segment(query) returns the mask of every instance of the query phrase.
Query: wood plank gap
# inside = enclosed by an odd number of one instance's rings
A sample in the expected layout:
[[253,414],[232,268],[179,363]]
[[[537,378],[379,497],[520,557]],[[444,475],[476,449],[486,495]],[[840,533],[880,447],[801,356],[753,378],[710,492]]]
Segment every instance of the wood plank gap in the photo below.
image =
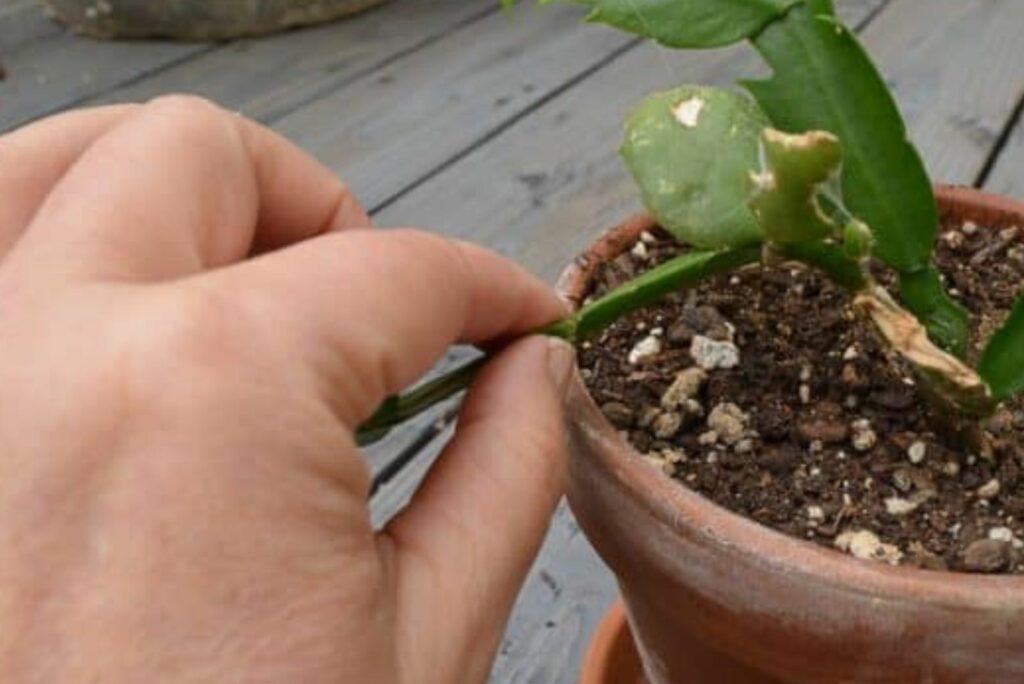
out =
[[973,187],[980,188],[987,183],[1002,153],[1006,148],[1011,137],[1024,116],[1024,92],[1022,92],[1014,108],[1007,119],[982,167],[973,182]]
[[400,474],[409,463],[419,456],[426,447],[445,432],[447,428],[455,423],[461,406],[461,400],[449,400],[450,407],[445,410],[440,417],[422,429],[400,452],[384,465],[373,478],[369,496],[372,498],[380,489],[384,487]]
[[888,7],[892,4],[893,0],[883,0],[881,3],[869,10],[866,15],[853,25],[853,29],[855,33],[860,33],[870,24]]
[[472,141],[442,163],[437,165],[415,181],[407,184],[370,208],[371,215],[378,213],[429,181],[471,154],[477,149],[495,139],[540,108],[601,70],[644,42],[643,39],[635,39],[616,49],[603,58],[543,96],[519,112],[505,120],[483,135]]

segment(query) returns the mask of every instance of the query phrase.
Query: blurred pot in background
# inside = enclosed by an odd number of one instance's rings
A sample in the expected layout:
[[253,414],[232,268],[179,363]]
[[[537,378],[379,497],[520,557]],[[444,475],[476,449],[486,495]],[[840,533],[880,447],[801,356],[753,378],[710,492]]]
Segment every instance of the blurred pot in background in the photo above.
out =
[[267,33],[329,21],[350,15],[380,4],[386,0],[42,0],[54,16],[77,32],[98,38],[170,38],[184,40],[220,40]]

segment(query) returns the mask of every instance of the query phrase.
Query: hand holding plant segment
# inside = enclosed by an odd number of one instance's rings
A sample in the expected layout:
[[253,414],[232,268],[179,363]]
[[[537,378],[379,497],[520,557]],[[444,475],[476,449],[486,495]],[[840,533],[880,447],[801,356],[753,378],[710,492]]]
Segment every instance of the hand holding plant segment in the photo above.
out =
[[[917,373],[925,395],[958,424],[991,414],[1001,401],[1024,389],[1024,301],[1018,303],[1005,325],[987,342],[974,369],[967,362],[972,339],[966,310],[947,293],[931,258],[939,219],[931,184],[918,154],[909,141],[893,97],[863,48],[837,17],[831,0],[576,0],[592,9],[589,18],[676,48],[710,48],[748,39],[774,71],[769,79],[742,83],[747,93],[690,85],[651,95],[629,116],[622,153],[647,207],[660,226],[690,250],[540,331],[576,342],[594,334],[625,313],[647,305],[666,294],[720,272],[759,261],[795,260],[816,268],[853,294],[855,308]],[[402,397],[393,399],[364,427],[364,434],[376,433],[463,388],[481,360]],[[876,281],[870,268],[877,263],[891,270],[899,290],[895,297]]]

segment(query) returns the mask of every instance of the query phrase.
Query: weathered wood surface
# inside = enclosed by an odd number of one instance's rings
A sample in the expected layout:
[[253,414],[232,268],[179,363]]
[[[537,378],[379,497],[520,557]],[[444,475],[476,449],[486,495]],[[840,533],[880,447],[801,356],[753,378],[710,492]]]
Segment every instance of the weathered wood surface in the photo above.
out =
[[1006,132],[1005,143],[1000,150],[999,156],[994,160],[991,173],[985,180],[984,187],[990,191],[1009,195],[1024,200],[1024,122],[1019,115],[1024,107],[1024,93],[1022,98],[1018,105],[1017,115]]
[[[188,92],[206,97],[257,120],[269,122],[321,97],[336,94],[352,81],[402,58],[410,58],[420,49],[437,41],[457,27],[468,26],[485,16],[498,13],[490,0],[398,0],[345,21],[259,39],[236,41],[165,70],[156,78],[145,79],[99,95],[89,102],[143,101],[166,92]],[[318,124],[333,129],[346,126],[347,118],[342,107]]]
[[1,58],[7,75],[0,85],[0,133],[33,119],[82,103],[94,94],[114,86],[146,76],[212,48],[203,44],[182,44],[155,42],[139,43],[119,43],[97,42],[62,31],[44,39],[27,43]]
[[[490,245],[550,280],[595,235],[640,206],[617,156],[623,114],[646,92],[689,80],[724,84],[764,70],[746,47],[678,55],[598,28],[577,26],[578,9],[558,5],[539,10],[522,4],[507,18],[488,0],[398,0],[350,21],[273,37],[219,45],[123,44],[92,43],[66,34],[28,0],[7,0],[0,10],[0,61],[10,73],[0,85],[0,130],[73,104],[141,100],[175,90],[202,94],[278,128],[324,160],[357,188],[383,225],[418,225]],[[1024,196],[1024,126],[1019,117],[1024,95],[1024,43],[1016,37],[1024,25],[1024,4],[1016,0],[847,0],[839,5],[850,24],[866,24],[862,37],[894,87],[914,138],[936,180],[983,184],[993,190]],[[522,593],[493,672],[493,683],[573,683],[591,630],[615,594],[615,586],[563,504]],[[381,525],[408,501],[453,430],[431,425],[449,406],[423,419],[400,428],[367,451],[373,470],[385,480],[371,504],[374,523]],[[442,366],[464,356],[454,351]]]
[[[440,167],[449,166],[507,125],[604,64],[634,42],[619,32],[580,23],[585,13],[575,6],[561,5],[540,10],[520,11],[513,14],[497,13],[455,31],[444,40],[422,49],[414,58],[401,60],[311,104],[276,122],[274,127],[309,150],[344,176],[368,206],[376,208],[415,184],[423,182]],[[343,117],[345,125],[330,125]]]
[[918,144],[934,180],[972,185],[983,168],[1019,98],[1024,95],[1024,40],[1024,3],[1017,0],[989,0],[966,2],[959,0],[930,0],[926,3],[898,0],[885,10],[883,21],[874,22],[866,37],[867,45],[897,90],[900,106],[909,122],[913,140]]
[[4,58],[22,45],[60,33],[63,28],[49,17],[37,0],[6,0],[0,7],[0,64]]

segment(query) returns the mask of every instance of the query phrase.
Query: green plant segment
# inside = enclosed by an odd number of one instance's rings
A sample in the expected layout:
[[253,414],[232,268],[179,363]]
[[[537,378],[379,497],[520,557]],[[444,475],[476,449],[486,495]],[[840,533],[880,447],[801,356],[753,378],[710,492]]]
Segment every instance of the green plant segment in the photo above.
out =
[[[590,20],[606,23],[674,47],[712,47],[749,39],[773,70],[768,79],[743,83],[752,96],[693,84],[649,96],[629,116],[621,155],[639,187],[644,203],[660,225],[682,243],[695,249],[648,272],[539,332],[576,341],[596,334],[625,313],[647,305],[666,294],[720,272],[757,261],[793,260],[821,270],[852,294],[855,308],[917,373],[926,395],[959,423],[993,412],[998,402],[1024,390],[1024,297],[982,353],[977,371],[964,362],[971,341],[967,311],[948,295],[931,258],[938,222],[935,199],[921,159],[909,141],[893,97],[863,48],[836,16],[831,0],[574,0],[591,8]],[[466,387],[479,359],[384,405],[366,426],[374,435]],[[899,280],[899,303],[873,279],[869,267],[873,256],[892,269]]]

